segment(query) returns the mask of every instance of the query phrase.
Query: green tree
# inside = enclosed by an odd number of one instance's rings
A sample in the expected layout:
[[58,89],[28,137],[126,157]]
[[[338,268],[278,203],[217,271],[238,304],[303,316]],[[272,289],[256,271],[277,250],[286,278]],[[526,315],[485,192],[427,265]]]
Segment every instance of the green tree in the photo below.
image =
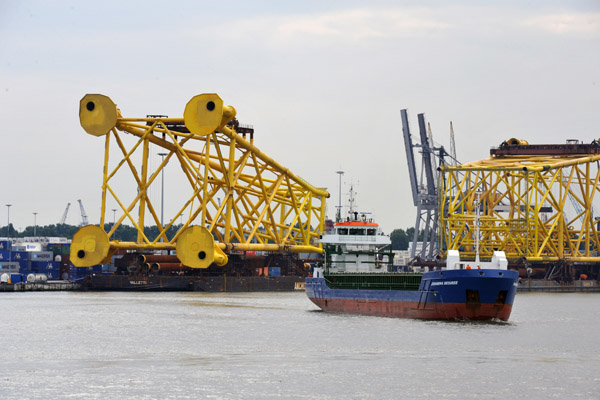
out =
[[403,229],[396,229],[391,232],[390,237],[392,243],[391,244],[392,250],[408,250],[408,244],[411,239]]
[[[409,228],[407,228],[406,233],[408,237],[408,241],[411,242],[412,242],[414,236],[415,228],[413,227]],[[419,233],[418,237],[418,241],[422,241],[423,239],[424,234],[424,230],[421,230]]]

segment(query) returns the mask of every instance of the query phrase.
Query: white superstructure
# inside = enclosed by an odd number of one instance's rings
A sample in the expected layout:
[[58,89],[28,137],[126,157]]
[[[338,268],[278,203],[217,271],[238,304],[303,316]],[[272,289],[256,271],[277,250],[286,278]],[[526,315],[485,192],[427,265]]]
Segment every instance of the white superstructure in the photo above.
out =
[[380,226],[365,214],[354,211],[352,207],[353,201],[351,187],[350,192],[350,204],[348,216],[344,219],[340,218],[335,222],[333,231],[322,236],[320,241],[325,247],[328,261],[326,266],[330,272],[388,272],[388,265],[391,258],[386,254],[381,254],[382,250],[391,255],[391,240],[381,232]]

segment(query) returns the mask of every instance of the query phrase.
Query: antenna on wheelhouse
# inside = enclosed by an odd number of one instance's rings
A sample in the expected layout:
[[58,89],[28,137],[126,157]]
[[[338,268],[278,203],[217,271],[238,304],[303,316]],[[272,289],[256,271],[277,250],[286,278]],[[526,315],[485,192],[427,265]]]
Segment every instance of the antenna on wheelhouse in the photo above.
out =
[[354,210],[354,206],[353,205],[355,200],[354,195],[353,187],[353,183],[351,181],[350,185],[349,196],[348,200],[349,206],[349,211],[348,209],[349,214],[353,214]]
[[351,180],[350,185],[348,197],[348,211],[349,219],[355,221],[359,220],[358,219],[358,214],[359,214],[355,209],[355,199],[354,195],[357,193],[354,190],[354,184]]
[[337,222],[341,221],[342,198],[341,193],[341,182],[342,176],[344,173],[344,171],[339,170],[335,172],[339,175],[339,205],[337,206],[336,221]]

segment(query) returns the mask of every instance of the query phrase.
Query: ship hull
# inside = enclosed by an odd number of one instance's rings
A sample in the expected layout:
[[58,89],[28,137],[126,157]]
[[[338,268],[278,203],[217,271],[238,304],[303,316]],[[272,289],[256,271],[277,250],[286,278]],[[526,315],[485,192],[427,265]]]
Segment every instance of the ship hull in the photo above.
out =
[[517,287],[518,275],[516,271],[496,270],[450,270],[424,273],[418,290],[380,290],[358,289],[332,289],[325,278],[306,278],[306,291],[308,298],[324,311],[390,317],[436,320],[509,320]]

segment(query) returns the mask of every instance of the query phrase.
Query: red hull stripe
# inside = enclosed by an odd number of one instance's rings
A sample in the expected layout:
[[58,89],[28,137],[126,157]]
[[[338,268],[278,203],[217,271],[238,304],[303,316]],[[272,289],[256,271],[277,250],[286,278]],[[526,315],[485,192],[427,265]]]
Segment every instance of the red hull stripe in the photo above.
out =
[[332,312],[358,314],[389,317],[419,319],[446,320],[488,320],[497,319],[505,321],[509,319],[513,305],[479,304],[451,303],[431,303],[419,306],[419,302],[396,302],[373,300],[339,299],[340,298],[321,299],[311,298],[312,301],[324,311]]

